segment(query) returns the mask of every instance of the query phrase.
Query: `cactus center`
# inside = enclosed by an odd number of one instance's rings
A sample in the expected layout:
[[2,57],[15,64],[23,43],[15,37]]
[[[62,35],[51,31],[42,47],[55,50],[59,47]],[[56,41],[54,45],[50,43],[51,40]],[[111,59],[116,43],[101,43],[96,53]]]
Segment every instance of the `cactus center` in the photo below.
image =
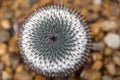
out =
[[57,37],[53,36],[52,37],[51,35],[50,40],[54,42],[55,41],[57,40]]

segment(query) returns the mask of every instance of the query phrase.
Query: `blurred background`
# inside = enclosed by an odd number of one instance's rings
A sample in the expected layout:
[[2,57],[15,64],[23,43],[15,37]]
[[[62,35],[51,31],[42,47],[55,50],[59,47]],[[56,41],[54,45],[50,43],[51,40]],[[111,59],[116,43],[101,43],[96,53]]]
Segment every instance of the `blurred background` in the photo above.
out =
[[24,64],[20,55],[19,49],[18,46],[18,27],[21,27],[21,25],[27,17],[30,14],[37,9],[47,5],[56,4],[61,4],[65,6],[75,10],[79,13],[85,16],[86,20],[87,23],[91,30],[91,34],[94,48],[92,49],[95,49],[91,51],[90,57],[86,63],[85,62],[84,68],[81,72],[80,74],[76,73],[70,75],[68,79],[69,80],[120,80],[120,13],[119,0],[0,0],[0,80],[48,80],[47,78],[41,75],[36,74],[32,71],[28,69],[28,67]]

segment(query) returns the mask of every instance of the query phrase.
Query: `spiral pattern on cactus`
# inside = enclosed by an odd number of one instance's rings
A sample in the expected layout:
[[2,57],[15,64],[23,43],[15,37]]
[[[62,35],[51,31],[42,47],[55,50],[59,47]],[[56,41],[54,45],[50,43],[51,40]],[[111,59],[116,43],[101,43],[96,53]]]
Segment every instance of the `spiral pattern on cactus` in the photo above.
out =
[[44,7],[36,11],[26,19],[25,23],[23,25],[20,29],[19,34],[19,42],[20,52],[23,57],[25,63],[34,71],[40,74],[51,77],[65,76],[69,75],[79,69],[85,61],[87,59],[90,49],[91,42],[89,29],[88,28],[83,21],[81,16],[77,14],[73,11],[70,9],[60,6],[46,6],[48,7]]

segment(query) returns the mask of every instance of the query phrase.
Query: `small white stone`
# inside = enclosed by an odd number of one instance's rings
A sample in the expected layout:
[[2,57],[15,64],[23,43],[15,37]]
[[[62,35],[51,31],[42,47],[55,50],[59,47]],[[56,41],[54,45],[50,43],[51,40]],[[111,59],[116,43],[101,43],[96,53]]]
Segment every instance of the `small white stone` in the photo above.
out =
[[102,1],[103,0],[93,0],[93,4],[97,5],[101,5]]
[[14,25],[13,23],[13,28],[15,32],[19,32],[19,27],[20,27],[16,22]]
[[11,80],[12,79],[12,75],[9,73],[5,71],[3,71],[2,74],[2,79],[5,80]]
[[119,48],[120,44],[120,36],[114,33],[109,33],[105,36],[104,40],[107,45],[112,48],[115,49]]

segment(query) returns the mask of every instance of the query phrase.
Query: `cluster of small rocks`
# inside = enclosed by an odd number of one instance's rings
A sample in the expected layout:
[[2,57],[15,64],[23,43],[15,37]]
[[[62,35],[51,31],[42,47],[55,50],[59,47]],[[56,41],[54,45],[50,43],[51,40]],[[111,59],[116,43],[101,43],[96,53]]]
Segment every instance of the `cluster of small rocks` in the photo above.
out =
[[21,57],[19,53],[18,42],[18,27],[21,27],[22,22],[24,22],[25,18],[32,12],[36,9],[41,7],[45,5],[54,4],[62,4],[66,6],[71,8],[76,9],[77,12],[80,13],[85,16],[89,26],[91,30],[91,34],[93,42],[93,49],[90,56],[90,59],[85,63],[84,68],[80,73],[81,74],[73,74],[67,79],[70,80],[120,80],[120,16],[118,3],[114,1],[110,0],[17,0],[11,1],[13,0],[9,0],[7,1],[4,0],[0,1],[0,80],[48,80],[47,78],[41,75],[39,75],[28,69],[28,68],[23,62]]

